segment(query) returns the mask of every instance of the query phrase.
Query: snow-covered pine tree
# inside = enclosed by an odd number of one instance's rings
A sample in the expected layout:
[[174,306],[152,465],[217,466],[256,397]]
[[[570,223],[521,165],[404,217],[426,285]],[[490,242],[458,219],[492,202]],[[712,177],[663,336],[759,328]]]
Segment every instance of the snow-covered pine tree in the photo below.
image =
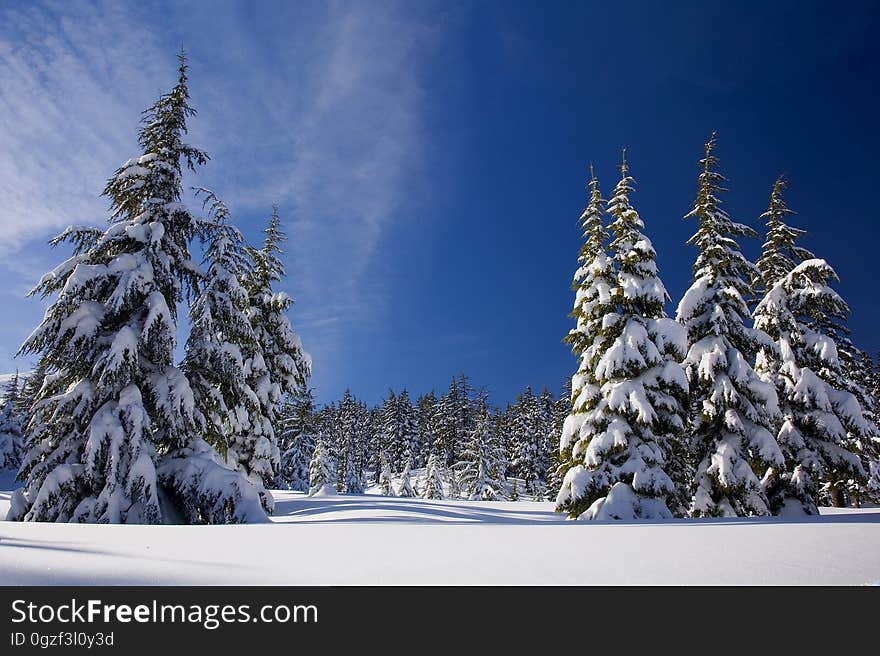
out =
[[365,475],[367,478],[368,483],[378,484],[382,469],[381,457],[387,453],[384,447],[384,441],[383,418],[382,408],[377,406],[368,409],[367,418],[367,443],[366,447],[367,453],[366,470]]
[[420,396],[417,403],[417,421],[418,425],[417,446],[414,455],[414,463],[416,468],[418,468],[426,466],[434,439],[432,428],[433,425],[432,418],[436,401],[436,397],[433,391],[427,394]]
[[541,438],[541,434],[539,422],[539,404],[529,385],[524,392],[518,396],[515,404],[509,413],[508,423],[511,457],[511,467],[514,475],[524,480],[525,493],[534,493],[540,486],[540,478],[538,472],[538,450]]
[[438,461],[439,457],[435,454],[430,454],[427,463],[425,470],[424,478],[420,486],[421,491],[420,496],[427,499],[443,499],[443,487],[442,482],[441,469]]
[[308,492],[310,485],[310,475],[309,468],[310,460],[315,448],[316,422],[313,390],[306,389],[289,396],[282,409],[278,432],[279,446],[281,457],[279,472],[276,486],[287,489]]
[[545,490],[548,478],[552,454],[557,450],[558,443],[557,438],[559,434],[556,430],[556,403],[551,391],[545,387],[542,391],[538,400],[538,424],[536,470],[539,478],[543,483]]
[[[580,358],[584,374],[592,370],[592,361],[596,347],[595,343],[602,329],[602,321],[606,313],[613,309],[612,294],[615,282],[612,261],[607,251],[608,230],[603,221],[605,204],[592,163],[590,169],[591,178],[589,183],[590,195],[589,201],[579,220],[581,225],[584,241],[578,256],[578,268],[574,275],[572,287],[575,291],[575,302],[570,316],[576,319],[576,325],[563,340],[572,345],[573,353]],[[579,396],[580,388],[572,388],[573,398]]]
[[[490,410],[491,418],[491,444],[496,461],[496,469],[497,475],[502,484],[506,485],[507,477],[507,473],[511,468],[511,464],[508,458],[509,447],[507,443],[508,430],[506,420],[505,413],[496,408]],[[480,398],[488,399],[488,394],[484,388],[478,394],[478,404]],[[535,478],[534,483],[537,489],[541,489],[541,483]]]
[[10,378],[5,387],[0,402],[0,471],[9,470],[18,471],[21,461],[24,448],[23,433],[23,419],[19,407],[19,374],[17,373]]
[[500,468],[505,464],[493,430],[494,419],[490,414],[485,396],[481,394],[475,403],[474,418],[474,426],[462,452],[462,458],[456,467],[460,475],[458,480],[462,494],[470,500],[498,500],[503,498],[503,473]]
[[397,442],[397,449],[395,453],[395,460],[401,468],[408,461],[412,467],[418,436],[418,427],[416,409],[411,402],[407,390],[403,389],[397,397],[397,411],[399,435]]
[[411,481],[411,463],[406,461],[401,476],[401,481],[397,491],[397,496],[409,498],[415,496]]
[[610,246],[615,272],[610,304],[592,347],[595,355],[589,381],[579,382],[580,393],[575,402],[578,432],[564,433],[573,443],[569,448],[573,465],[566,474],[557,499],[557,510],[568,512],[569,516],[590,519],[648,519],[672,517],[666,501],[674,499],[676,485],[664,469],[674,444],[682,438],[687,380],[678,360],[684,355],[685,335],[680,326],[665,316],[666,289],[658,276],[653,245],[643,233],[644,223],[628,199],[635,181],[630,177],[624,151],[620,180],[608,205],[614,239]]
[[575,294],[573,310],[569,315],[577,320],[575,325],[563,340],[570,344],[579,364],[576,374],[571,378],[568,397],[563,405],[565,414],[556,455],[557,464],[553,474],[552,486],[559,495],[565,472],[579,464],[572,458],[571,449],[586,417],[587,409],[583,403],[576,404],[586,386],[593,386],[595,382],[594,372],[603,317],[613,310],[612,292],[615,285],[613,263],[607,251],[608,230],[603,220],[605,201],[602,196],[598,180],[591,163],[589,185],[590,193],[589,202],[579,218],[584,242],[578,254],[578,267],[574,275],[572,284]]
[[163,521],[157,487],[162,484],[186,521],[225,522],[265,520],[247,485],[230,472],[231,477],[201,475],[218,471],[209,446],[197,437],[192,391],[185,376],[173,363],[177,324],[177,304],[196,281],[195,269],[187,250],[199,223],[180,202],[182,163],[193,169],[207,160],[207,155],[183,142],[187,119],[196,112],[189,106],[185,58],[181,53],[178,84],[145,112],[138,139],[143,153],[120,167],[103,190],[111,204],[111,225],[99,237],[95,228],[69,228],[55,242],[74,242],[73,256],[44,277],[32,293],[45,297],[57,293],[42,322],[22,346],[20,353],[37,354],[48,375],[36,398],[26,437],[28,450],[21,472],[26,485],[13,496],[9,520],[121,523],[157,523]]
[[572,409],[572,378],[565,378],[559,398],[554,402],[552,425],[548,437],[549,447],[548,466],[546,480],[545,495],[550,499],[555,500],[561,487],[564,476],[567,470],[560,451],[560,440],[565,422]]
[[448,497],[451,499],[458,499],[462,497],[462,491],[461,476],[458,470],[454,468],[447,468],[448,476],[450,484]]
[[771,288],[801,262],[814,257],[811,252],[796,243],[806,232],[786,224],[787,217],[796,213],[788,208],[783,195],[788,185],[783,176],[779,176],[772,187],[768,209],[758,217],[766,222],[767,232],[761,255],[755,264],[760,276],[760,281],[765,291]]
[[197,419],[204,439],[225,456],[231,442],[250,432],[250,418],[260,411],[259,400],[250,385],[245,371],[243,354],[256,352],[259,348],[249,317],[250,299],[240,281],[248,274],[250,264],[241,233],[230,223],[228,208],[214,193],[200,188],[197,192],[204,195],[204,207],[210,208],[212,220],[203,222],[201,228],[207,247],[205,256],[206,272],[202,275],[200,288],[190,309],[191,329],[182,366],[192,388]]
[[350,393],[347,389],[339,405],[336,421],[338,426],[340,443],[338,458],[337,490],[342,493],[357,494],[362,494],[365,486],[364,473],[366,462],[366,437],[365,430],[367,422],[367,412],[361,403]]
[[311,359],[302,347],[301,339],[294,331],[286,314],[294,301],[287,293],[274,291],[273,285],[281,282],[286,273],[280,259],[281,245],[286,239],[281,227],[277,205],[273,208],[262,247],[247,249],[253,263],[241,283],[250,298],[248,317],[256,339],[255,347],[243,353],[246,382],[258,399],[258,408],[251,410],[246,431],[230,436],[227,458],[231,465],[240,469],[259,490],[261,500],[267,512],[272,512],[275,502],[265,486],[274,480],[280,463],[280,454],[274,430],[275,416],[285,394],[292,394],[304,389],[311,374]]
[[[765,482],[774,514],[818,514],[816,503],[820,483],[826,486],[834,505],[842,505],[843,494],[850,482],[865,483],[866,472],[854,448],[856,444],[869,442],[874,428],[864,417],[858,399],[846,389],[842,369],[832,331],[824,330],[831,323],[844,321],[849,311],[847,304],[830,286],[830,282],[837,279],[835,272],[823,259],[809,259],[800,263],[774,284],[756,310],[756,325],[777,340],[778,354],[767,349],[763,354],[763,369],[773,375],[779,390],[783,419],[777,438],[785,456],[785,465],[768,472]],[[775,355],[779,361],[769,360]]]
[[874,384],[876,375],[875,364],[870,356],[864,350],[854,347],[855,358],[848,366],[844,366],[844,375],[850,382],[851,387],[846,388],[855,395],[862,409],[863,416],[869,424],[871,432],[860,437],[851,434],[849,442],[854,442],[855,450],[861,458],[867,478],[863,480],[853,479],[850,486],[849,492],[855,506],[859,508],[863,500],[880,504],[880,427],[878,423],[880,419],[880,404],[876,395]]
[[28,373],[20,376],[21,384],[16,404],[16,408],[23,420],[23,427],[26,427],[29,421],[32,408],[35,404],[38,392],[42,387],[46,377],[47,371],[47,366],[44,359],[40,359],[37,363],[34,369]]
[[389,460],[389,465],[398,471],[402,470],[404,463],[402,458],[403,450],[401,442],[402,434],[397,396],[393,389],[389,388],[387,397],[383,402],[381,411],[382,415],[382,433],[379,443],[380,455],[384,454]]
[[337,491],[336,486],[336,479],[335,464],[327,444],[327,437],[323,431],[319,430],[316,436],[315,450],[309,465],[309,496],[318,496],[335,495]]
[[695,516],[765,515],[770,512],[760,481],[769,467],[782,467],[784,459],[772,431],[779,415],[776,392],[773,386],[760,380],[752,367],[757,350],[762,346],[772,347],[772,342],[765,332],[745,327],[750,312],[746,300],[752,293],[751,283],[757,276],[757,269],[741,253],[735,237],[754,236],[754,230],[730,220],[718,197],[724,178],[717,170],[718,159],[713,153],[717,141],[714,134],[705,146],[705,156],[701,161],[697,197],[693,208],[684,218],[697,218],[698,229],[688,242],[700,249],[694,268],[694,280],[678,306],[677,319],[687,329],[688,351],[683,363],[690,383],[691,409],[689,429],[696,462],[695,485],[690,513]]
[[457,448],[457,443],[460,439],[457,421],[459,402],[457,381],[453,378],[446,394],[442,395],[438,401],[436,422],[439,444],[444,455],[445,465],[450,466],[454,464],[454,453]]
[[446,457],[446,466],[452,466],[458,461],[462,446],[469,436],[473,428],[473,407],[474,403],[472,399],[473,388],[467,376],[463,373],[452,378],[447,393],[438,400],[436,423],[436,436],[439,440]]

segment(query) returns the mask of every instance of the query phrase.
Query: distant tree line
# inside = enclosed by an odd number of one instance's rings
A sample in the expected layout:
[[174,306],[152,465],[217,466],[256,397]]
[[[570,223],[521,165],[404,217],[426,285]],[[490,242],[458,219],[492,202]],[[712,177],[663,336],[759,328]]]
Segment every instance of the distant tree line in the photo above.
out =
[[381,486],[384,494],[400,494],[390,482],[392,477],[409,480],[408,473],[423,470],[412,493],[429,498],[502,499],[510,496],[510,478],[523,486],[513,493],[525,493],[539,500],[555,495],[558,460],[558,439],[563,421],[571,406],[567,390],[559,397],[545,389],[536,395],[529,386],[503,409],[491,406],[484,391],[475,389],[463,373],[453,378],[446,392],[439,396],[432,391],[412,400],[407,390],[390,390],[381,405],[370,407],[347,390],[342,399],[317,408],[311,390],[290,397],[280,412],[278,432],[282,463],[275,483],[278,488],[316,492],[329,486],[338,493],[362,493],[371,486]]

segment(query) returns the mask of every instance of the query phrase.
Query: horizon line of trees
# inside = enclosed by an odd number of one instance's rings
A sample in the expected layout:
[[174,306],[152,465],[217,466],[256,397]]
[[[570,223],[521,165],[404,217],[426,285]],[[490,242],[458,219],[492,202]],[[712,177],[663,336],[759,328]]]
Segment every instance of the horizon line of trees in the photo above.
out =
[[[432,390],[412,400],[406,388],[396,393],[392,388],[381,404],[370,407],[347,390],[341,400],[316,407],[311,389],[290,397],[280,413],[279,444],[282,451],[280,470],[275,482],[277,488],[316,493],[361,493],[371,486],[380,486],[385,495],[496,500],[524,494],[540,500],[555,495],[558,437],[570,404],[567,386],[558,397],[545,388],[537,395],[529,386],[504,408],[490,406],[484,389],[475,389],[464,373],[452,378],[448,390],[439,396]],[[412,470],[421,470],[420,481],[413,489],[408,486]],[[392,478],[401,478],[402,490],[391,485]],[[511,491],[509,479],[515,479],[522,487]]]

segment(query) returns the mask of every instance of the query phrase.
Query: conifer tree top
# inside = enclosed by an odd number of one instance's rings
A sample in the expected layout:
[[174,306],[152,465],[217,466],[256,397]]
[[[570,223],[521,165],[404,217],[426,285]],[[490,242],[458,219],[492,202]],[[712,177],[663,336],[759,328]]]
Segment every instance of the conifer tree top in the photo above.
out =
[[[697,230],[687,243],[696,245],[699,251],[694,267],[694,282],[678,306],[677,317],[691,330],[728,333],[732,331],[740,332],[742,319],[749,316],[749,310],[745,299],[750,296],[752,285],[758,275],[757,269],[741,252],[736,236],[757,236],[748,226],[734,222],[722,208],[719,193],[726,190],[721,186],[725,179],[717,170],[718,159],[713,153],[716,143],[715,133],[705,145],[705,157],[698,161],[700,169],[697,196],[692,209],[684,218],[696,218],[699,223]],[[714,308],[723,308],[725,314],[735,312],[725,320]]]
[[583,234],[585,241],[581,249],[579,258],[580,262],[588,262],[602,251],[605,242],[607,238],[607,231],[602,222],[602,214],[605,203],[601,193],[598,180],[595,174],[592,162],[590,168],[590,181],[588,185],[590,192],[590,199],[580,218]]
[[189,93],[187,83],[187,67],[185,55],[182,51],[179,56],[178,81],[171,91],[162,95],[152,106],[144,110],[138,136],[143,155],[125,163],[108,182],[103,193],[111,199],[111,220],[130,218],[149,205],[173,203],[180,201],[181,185],[181,162],[184,161],[189,169],[194,170],[196,164],[203,165],[209,159],[206,153],[183,142],[183,136],[187,131],[187,119],[197,113],[189,104]]
[[721,185],[727,180],[717,169],[718,159],[713,153],[717,143],[716,133],[713,133],[710,139],[705,145],[705,157],[699,161],[700,171],[697,196],[693,208],[684,218],[697,218],[699,222],[698,230],[687,243],[696,245],[702,251],[694,266],[696,278],[713,271],[717,265],[727,259],[724,255],[724,251],[740,251],[732,236],[756,236],[755,231],[745,225],[733,222],[723,208],[718,194],[727,190]]
[[608,212],[614,219],[609,229],[615,237],[610,246],[613,259],[617,264],[617,281],[615,292],[621,311],[625,314],[635,314],[653,318],[662,317],[664,304],[668,297],[666,290],[658,277],[654,250],[650,240],[643,232],[645,224],[630,202],[629,195],[634,189],[635,181],[629,174],[625,147],[622,152],[621,177],[608,204]]
[[768,289],[794,269],[800,262],[814,257],[811,252],[797,245],[796,241],[807,232],[787,225],[785,219],[787,215],[797,213],[787,207],[783,195],[788,185],[781,174],[774,183],[770,197],[769,208],[758,218],[765,219],[767,227],[767,236],[762,248],[762,253],[756,264],[761,276],[764,286]]
[[281,250],[280,244],[286,241],[286,236],[281,228],[277,205],[273,205],[269,223],[264,231],[265,235],[262,248],[250,250],[254,261],[254,270],[252,274],[253,284],[253,290],[267,291],[273,282],[279,282],[286,273],[280,258]]

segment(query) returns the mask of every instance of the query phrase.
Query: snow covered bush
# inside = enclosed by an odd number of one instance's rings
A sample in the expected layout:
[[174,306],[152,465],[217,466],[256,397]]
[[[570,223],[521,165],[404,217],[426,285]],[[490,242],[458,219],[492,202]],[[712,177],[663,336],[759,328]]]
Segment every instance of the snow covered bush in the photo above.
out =
[[316,446],[309,467],[310,476],[309,481],[309,496],[315,496],[336,495],[336,490],[334,464],[329,452],[324,435],[319,433],[316,440]]
[[[392,476],[388,460],[383,456],[381,459],[381,472],[379,478],[379,485],[384,496],[394,496],[394,490],[392,484]],[[409,471],[407,468],[406,474],[408,477]]]
[[442,479],[438,462],[438,458],[436,454],[430,454],[428,460],[423,479],[420,484],[420,497],[427,499],[443,499],[443,488]]
[[194,439],[185,447],[174,451],[163,457],[157,469],[158,480],[163,490],[171,499],[177,512],[181,514],[185,522],[191,524],[216,524],[259,523],[268,521],[257,488],[251,484],[237,471],[229,469],[224,460],[205,440]]
[[397,490],[397,496],[407,498],[416,497],[415,492],[412,486],[411,477],[411,466],[410,462],[407,462],[401,475],[401,480]]

